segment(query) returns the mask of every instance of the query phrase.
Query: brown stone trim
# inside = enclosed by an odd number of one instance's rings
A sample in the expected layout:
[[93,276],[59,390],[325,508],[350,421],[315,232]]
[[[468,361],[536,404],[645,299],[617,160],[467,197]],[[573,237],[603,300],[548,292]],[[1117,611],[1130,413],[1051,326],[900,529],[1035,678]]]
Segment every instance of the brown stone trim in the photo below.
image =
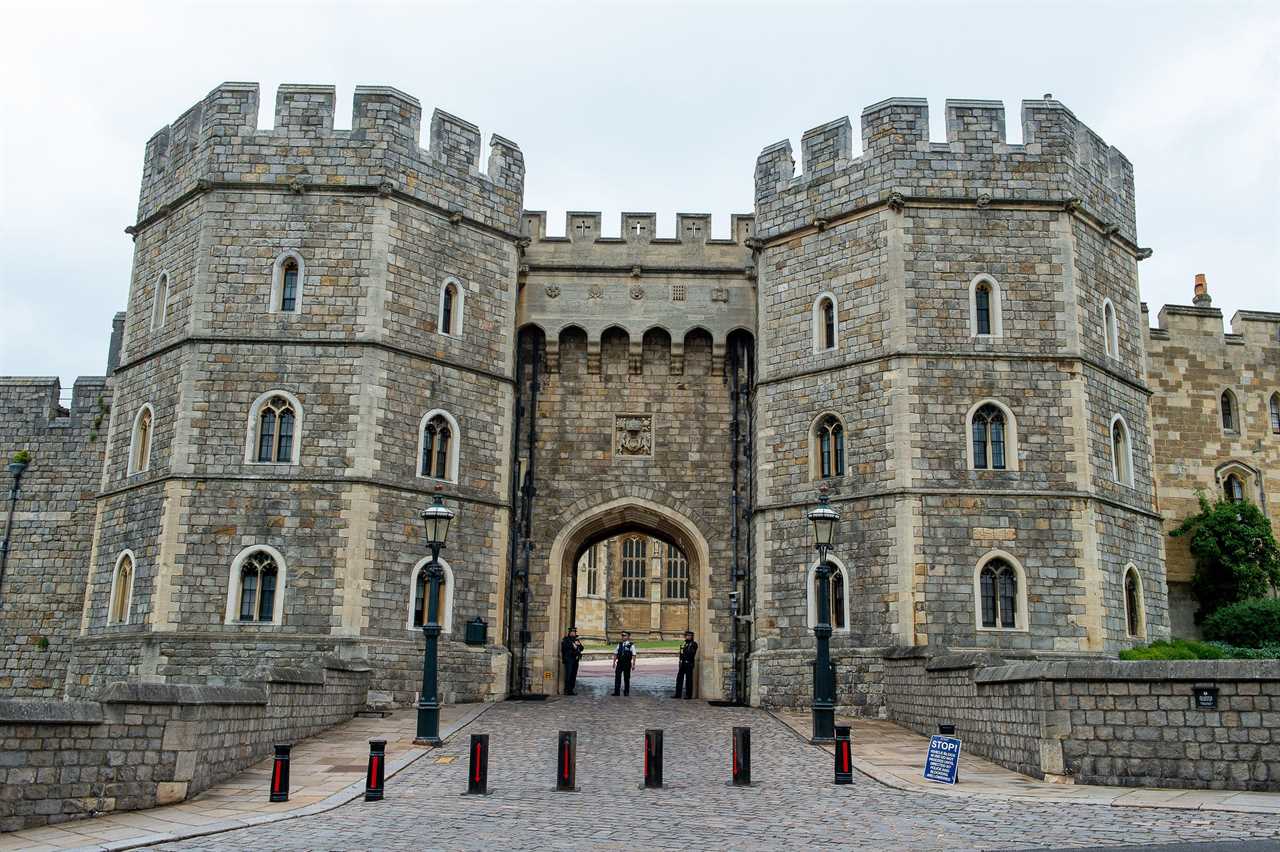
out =
[[524,238],[521,234],[506,231],[467,216],[461,211],[445,208],[395,188],[388,188],[384,182],[365,184],[284,184],[237,181],[214,181],[200,178],[193,187],[175,198],[158,206],[156,211],[124,229],[135,241],[141,232],[175,212],[201,195],[216,191],[233,191],[259,193],[270,192],[281,194],[294,194],[299,192],[309,194],[351,195],[388,197],[435,214],[450,224],[461,224],[515,243]]
[[[969,495],[987,497],[1044,497],[1071,500],[1075,499],[1102,503],[1112,507],[1136,513],[1157,521],[1164,521],[1164,516],[1156,512],[1116,500],[1100,494],[1070,490],[1038,489],[1025,489],[998,491],[975,488],[929,488],[910,487],[869,491],[846,495],[831,494],[830,499],[833,503],[858,501],[889,497],[916,495],[929,496],[950,496]],[[753,507],[753,515],[770,511],[813,506],[813,499],[774,502]]]
[[456,363],[426,353],[379,341],[355,339],[329,339],[292,338],[286,339],[267,337],[205,335],[191,335],[179,339],[119,365],[113,375],[115,377],[150,360],[191,344],[215,344],[289,346],[334,347],[367,347],[418,359],[509,385],[514,385],[514,378],[476,367]]

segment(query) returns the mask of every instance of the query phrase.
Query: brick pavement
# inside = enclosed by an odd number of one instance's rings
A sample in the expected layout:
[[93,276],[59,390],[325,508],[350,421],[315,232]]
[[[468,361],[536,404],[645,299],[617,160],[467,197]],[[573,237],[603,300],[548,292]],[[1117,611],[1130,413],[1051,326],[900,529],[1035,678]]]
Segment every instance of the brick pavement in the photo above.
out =
[[[464,797],[467,743],[465,735],[445,744],[434,759],[421,760],[395,778],[383,803],[354,802],[326,814],[210,836],[156,848],[171,849],[602,849],[805,848],[827,843],[876,849],[977,849],[1056,848],[1269,838],[1280,841],[1280,816],[1234,813],[955,798],[891,789],[861,776],[847,788],[830,785],[830,755],[811,746],[767,713],[744,708],[712,708],[701,702],[677,702],[633,695],[630,699],[584,696],[535,704],[517,702],[497,704],[467,730],[491,735],[490,797]],[[555,732],[562,727],[579,731],[579,793],[553,793]],[[752,726],[755,788],[741,789],[727,786],[729,728],[743,724]],[[642,730],[648,726],[665,729],[667,790],[640,790]]]

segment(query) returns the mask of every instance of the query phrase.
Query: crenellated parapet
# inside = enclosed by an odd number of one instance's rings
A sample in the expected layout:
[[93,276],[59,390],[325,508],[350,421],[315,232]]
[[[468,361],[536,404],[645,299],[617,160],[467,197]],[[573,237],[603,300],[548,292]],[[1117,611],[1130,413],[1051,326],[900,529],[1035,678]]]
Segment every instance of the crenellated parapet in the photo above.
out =
[[147,142],[138,220],[141,225],[192,194],[216,187],[267,188],[303,193],[320,190],[377,193],[415,199],[459,220],[466,219],[513,235],[519,228],[525,166],[518,145],[496,134],[491,135],[487,163],[481,168],[482,136],[477,126],[437,108],[431,116],[426,147],[421,144],[422,109],[417,99],[388,86],[360,86],[355,89],[351,130],[334,129],[335,89],[331,86],[287,84],[277,88],[274,127],[258,128],[259,85],[231,82],[222,84]]
[[947,100],[947,142],[929,141],[928,102],[917,98],[892,98],[867,107],[861,114],[861,155],[854,156],[851,122],[845,117],[806,131],[801,140],[801,174],[795,174],[795,159],[789,140],[766,147],[758,157],[755,173],[756,231],[762,239],[831,220],[879,203],[906,204],[918,200],[988,204],[1039,202],[1058,203],[1091,216],[1104,232],[1119,234],[1136,245],[1133,172],[1129,160],[1081,122],[1064,105],[1048,96],[1042,100],[1026,100],[1022,105],[1023,144],[1016,145],[1006,142],[1004,105],[999,101]]
[[525,254],[539,262],[550,262],[634,265],[640,263],[668,266],[686,264],[743,266],[751,254],[747,242],[752,238],[755,218],[753,214],[731,214],[730,219],[730,236],[726,239],[712,238],[712,215],[703,213],[677,213],[675,236],[657,237],[657,214],[652,212],[622,212],[618,237],[602,237],[602,216],[597,211],[568,211],[563,236],[548,236],[545,211],[525,211],[522,215],[522,232],[531,242]]

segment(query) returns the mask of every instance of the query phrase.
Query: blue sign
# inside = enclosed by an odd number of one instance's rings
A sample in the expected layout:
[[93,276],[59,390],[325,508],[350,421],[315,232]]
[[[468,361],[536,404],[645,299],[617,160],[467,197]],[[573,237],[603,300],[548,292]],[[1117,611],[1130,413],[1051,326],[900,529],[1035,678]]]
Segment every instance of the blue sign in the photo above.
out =
[[933,735],[930,741],[923,775],[925,779],[941,783],[955,784],[957,780],[959,758],[961,750],[961,740],[956,737]]

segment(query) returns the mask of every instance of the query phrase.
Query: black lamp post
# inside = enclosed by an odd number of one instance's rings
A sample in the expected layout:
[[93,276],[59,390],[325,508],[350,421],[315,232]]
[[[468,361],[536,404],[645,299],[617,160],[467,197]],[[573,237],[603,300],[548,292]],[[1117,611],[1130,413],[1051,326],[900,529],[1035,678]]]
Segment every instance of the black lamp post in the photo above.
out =
[[444,548],[450,522],[454,517],[454,512],[444,506],[441,494],[436,494],[432,505],[421,512],[426,531],[426,541],[431,551],[431,560],[425,568],[429,582],[425,623],[422,627],[425,640],[423,679],[417,710],[417,727],[414,742],[420,745],[440,745],[437,664],[438,640],[441,629],[439,622],[439,588],[444,575],[439,560],[440,551]]
[[[25,451],[15,454],[13,461],[8,464],[8,469],[12,476],[12,484],[9,496],[9,504],[3,539],[0,543],[0,590],[2,590],[3,582],[10,546],[12,527],[16,505],[19,495],[21,478],[28,466],[27,455]],[[4,599],[0,595],[0,603]]]
[[817,583],[817,623],[813,626],[816,642],[812,707],[813,729],[811,741],[817,743],[834,742],[835,672],[830,657],[829,641],[832,631],[830,620],[830,598],[829,581],[831,570],[827,557],[840,516],[829,504],[829,499],[824,486],[820,495],[820,504],[807,513],[807,518],[812,522],[815,544],[820,558],[815,572]]

